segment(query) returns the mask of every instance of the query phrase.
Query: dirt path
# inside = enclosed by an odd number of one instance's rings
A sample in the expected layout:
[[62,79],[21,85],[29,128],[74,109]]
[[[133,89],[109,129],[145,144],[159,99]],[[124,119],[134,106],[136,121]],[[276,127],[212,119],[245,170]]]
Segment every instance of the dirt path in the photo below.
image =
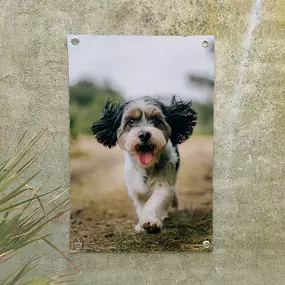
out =
[[71,225],[70,245],[73,250],[76,243],[81,242],[83,250],[92,251],[116,252],[185,251],[198,251],[203,250],[202,243],[205,239],[212,240],[212,152],[213,146],[212,138],[206,137],[195,137],[180,146],[181,166],[177,181],[178,191],[179,210],[171,214],[169,219],[165,221],[163,231],[156,235],[142,234],[135,234],[133,228],[137,219],[132,202],[128,196],[124,183],[123,170],[124,161],[122,152],[119,148],[107,149],[100,145],[91,137],[83,137],[71,144],[71,200],[72,204]]

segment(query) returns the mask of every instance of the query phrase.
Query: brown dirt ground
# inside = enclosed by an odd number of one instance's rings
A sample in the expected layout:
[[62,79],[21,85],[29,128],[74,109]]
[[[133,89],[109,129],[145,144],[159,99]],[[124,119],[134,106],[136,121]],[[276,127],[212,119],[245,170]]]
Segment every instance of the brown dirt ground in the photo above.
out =
[[136,234],[133,229],[137,220],[132,202],[128,195],[124,182],[123,169],[124,162],[123,157],[123,152],[117,147],[110,150],[97,143],[93,137],[81,137],[76,141],[71,141],[71,201],[72,205],[70,233],[70,247],[73,251],[76,245],[80,246],[81,250],[101,252],[128,252],[183,251],[200,251],[211,250],[212,246],[208,249],[204,249],[202,245],[204,240],[212,241],[212,172],[213,142],[212,137],[195,136],[180,146],[181,165],[177,180],[179,209],[171,213],[169,218],[164,223],[162,231],[156,234]]

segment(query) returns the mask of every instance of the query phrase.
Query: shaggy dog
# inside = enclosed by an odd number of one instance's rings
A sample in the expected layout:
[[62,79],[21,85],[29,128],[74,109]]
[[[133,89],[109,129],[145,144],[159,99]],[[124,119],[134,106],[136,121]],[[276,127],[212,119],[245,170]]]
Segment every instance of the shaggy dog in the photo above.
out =
[[191,107],[192,101],[176,100],[174,95],[171,102],[168,106],[158,100],[151,97],[146,96],[137,99],[131,100],[120,105],[107,100],[100,119],[92,125],[92,131],[98,142],[107,147],[111,148],[118,144],[121,149],[125,151],[125,180],[129,195],[133,201],[136,211],[138,219],[138,223],[135,227],[135,232],[144,232],[151,233],[160,231],[163,221],[167,216],[171,205],[177,207],[176,192],[176,178],[180,160],[177,145],[187,140],[192,133],[197,120],[196,113]]

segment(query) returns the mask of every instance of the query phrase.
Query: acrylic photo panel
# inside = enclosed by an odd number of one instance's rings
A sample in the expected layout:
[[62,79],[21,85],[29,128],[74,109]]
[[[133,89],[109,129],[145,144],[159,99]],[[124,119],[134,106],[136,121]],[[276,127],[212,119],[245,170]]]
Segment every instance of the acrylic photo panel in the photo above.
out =
[[213,185],[212,181],[213,159],[213,101],[214,79],[214,36],[116,36],[68,35],[70,114],[70,194],[72,206],[70,224],[70,251],[75,252],[202,252],[212,250],[212,201]]

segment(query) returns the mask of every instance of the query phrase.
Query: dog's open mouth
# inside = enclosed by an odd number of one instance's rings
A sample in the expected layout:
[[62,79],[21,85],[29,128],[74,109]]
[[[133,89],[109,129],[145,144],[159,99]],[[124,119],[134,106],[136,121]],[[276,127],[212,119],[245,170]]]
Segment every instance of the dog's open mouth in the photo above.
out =
[[141,164],[146,165],[152,162],[153,158],[154,145],[138,145],[136,148],[136,150],[138,154],[138,158]]

